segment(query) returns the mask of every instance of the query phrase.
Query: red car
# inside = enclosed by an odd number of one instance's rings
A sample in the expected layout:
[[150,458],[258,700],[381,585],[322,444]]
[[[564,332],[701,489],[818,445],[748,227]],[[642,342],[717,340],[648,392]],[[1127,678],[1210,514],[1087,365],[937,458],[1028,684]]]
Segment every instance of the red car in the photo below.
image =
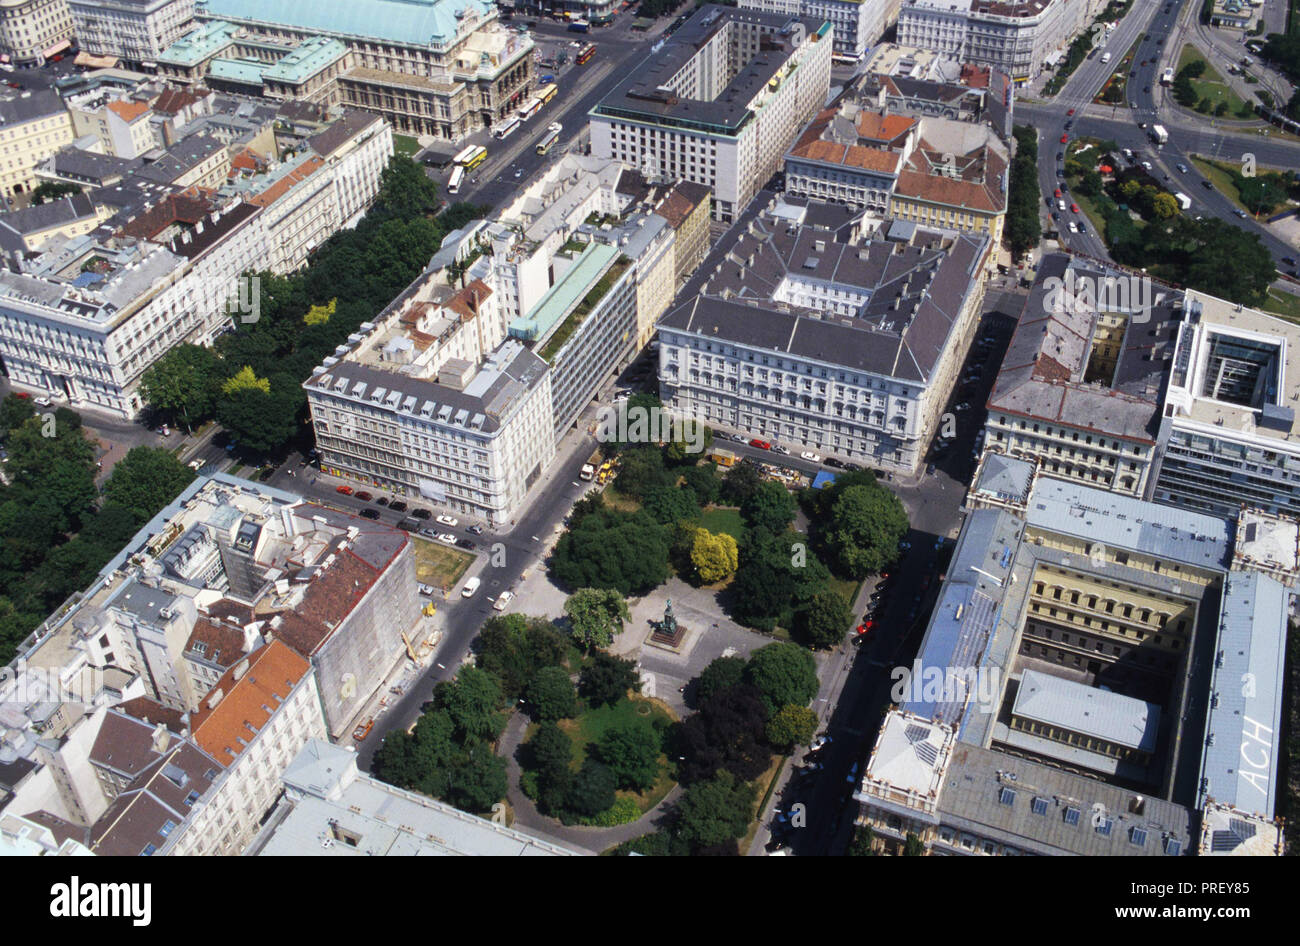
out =
[[1076,203],[1072,203],[1070,208],[1072,213],[1078,214],[1081,211]]
[[341,485],[336,488],[336,492],[345,495],[353,495],[354,491],[352,487],[345,485]]
[[874,620],[867,620],[858,626],[857,631],[859,635],[865,634],[873,628],[875,623]]
[[750,446],[760,449],[769,450],[771,449],[771,445],[770,441],[763,440],[758,438],[754,438],[749,443]]
[[1074,108],[1070,108],[1067,112],[1067,116],[1072,116],[1076,113]]
[[1060,139],[1060,144],[1065,144],[1068,142],[1069,138],[1068,134],[1063,134]]
[[373,495],[367,491],[356,492],[355,497],[361,501],[368,502],[373,499]]
[[1062,197],[1062,191],[1058,187],[1054,192],[1054,197],[1058,199]]

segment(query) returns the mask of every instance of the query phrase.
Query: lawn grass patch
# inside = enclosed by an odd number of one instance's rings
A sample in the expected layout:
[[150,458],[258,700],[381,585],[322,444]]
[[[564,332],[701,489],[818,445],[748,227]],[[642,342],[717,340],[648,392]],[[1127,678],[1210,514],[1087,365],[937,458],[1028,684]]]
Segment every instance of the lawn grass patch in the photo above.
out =
[[446,591],[454,587],[474,560],[474,555],[437,542],[431,541],[413,535],[409,537],[413,543],[415,556],[417,581]]

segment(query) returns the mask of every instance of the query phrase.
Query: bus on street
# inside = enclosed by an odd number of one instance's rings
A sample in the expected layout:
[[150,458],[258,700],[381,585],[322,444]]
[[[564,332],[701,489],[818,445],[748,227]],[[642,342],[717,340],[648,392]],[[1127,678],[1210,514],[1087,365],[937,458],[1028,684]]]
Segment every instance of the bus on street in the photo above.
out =
[[534,97],[528,100],[519,110],[518,116],[521,121],[526,121],[538,112],[541,108],[543,104],[539,98]]
[[465,169],[462,165],[457,165],[452,172],[447,188],[448,194],[455,194],[459,192],[462,183],[465,175]]
[[553,83],[540,89],[536,96],[543,106],[548,103],[557,95],[557,88]]
[[493,130],[492,135],[499,139],[505,139],[520,127],[521,123],[518,118],[512,118],[504,124]]
[[588,43],[581,49],[576,58],[576,64],[583,65],[591,61],[595,54],[596,48],[594,44]]
[[539,155],[545,155],[557,143],[561,131],[552,129],[537,143],[536,150]]
[[452,163],[467,170],[473,170],[482,164],[488,155],[485,148],[481,146],[469,146],[455,156]]

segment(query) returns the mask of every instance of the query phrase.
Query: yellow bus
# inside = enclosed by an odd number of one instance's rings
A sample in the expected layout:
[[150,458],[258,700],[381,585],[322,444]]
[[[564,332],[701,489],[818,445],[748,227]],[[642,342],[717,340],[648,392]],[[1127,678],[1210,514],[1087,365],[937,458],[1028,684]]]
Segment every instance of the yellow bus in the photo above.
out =
[[548,84],[540,89],[536,95],[536,99],[540,100],[542,105],[549,103],[555,96],[557,92],[557,87],[553,84]]
[[453,163],[468,170],[473,170],[482,164],[488,155],[485,148],[481,146],[469,146],[454,157]]

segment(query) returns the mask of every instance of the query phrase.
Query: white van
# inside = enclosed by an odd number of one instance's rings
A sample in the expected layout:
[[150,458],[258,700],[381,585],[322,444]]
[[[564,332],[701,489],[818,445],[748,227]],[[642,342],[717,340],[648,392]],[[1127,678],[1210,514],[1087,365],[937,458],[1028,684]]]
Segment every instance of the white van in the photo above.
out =
[[470,598],[476,593],[481,583],[479,577],[475,576],[470,578],[466,583],[461,593],[464,598]]
[[513,593],[509,591],[503,591],[497,598],[493,606],[496,611],[505,611],[514,597]]

